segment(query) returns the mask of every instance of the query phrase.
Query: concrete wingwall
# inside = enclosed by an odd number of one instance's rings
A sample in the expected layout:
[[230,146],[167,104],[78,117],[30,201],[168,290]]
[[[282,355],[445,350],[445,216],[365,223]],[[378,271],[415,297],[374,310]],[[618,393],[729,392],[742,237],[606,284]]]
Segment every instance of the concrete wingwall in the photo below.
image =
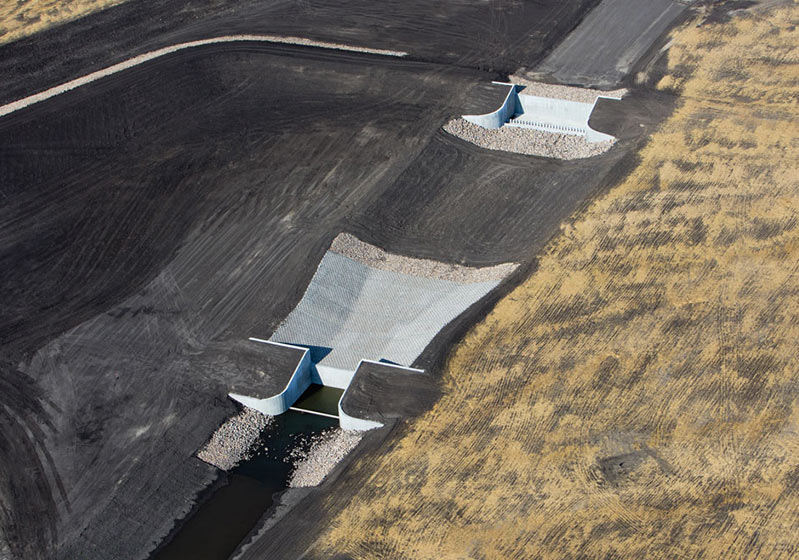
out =
[[[597,131],[590,127],[587,120],[586,123],[586,140],[590,142],[598,142],[610,140],[615,140],[615,138],[611,135]],[[594,101],[591,107],[591,111],[589,113],[589,120],[597,103],[600,98],[618,100],[622,99],[618,97],[602,96],[598,96]]]
[[510,86],[508,92],[502,105],[496,110],[490,113],[482,115],[463,115],[464,119],[485,128],[500,128],[514,115],[517,109],[516,105],[517,103],[516,86],[511,84],[501,84]]
[[507,84],[511,87],[502,105],[495,111],[482,115],[463,115],[463,119],[488,129],[496,129],[506,125],[558,133],[584,136],[588,142],[599,142],[609,140],[615,140],[613,136],[592,129],[588,123],[598,98],[619,99],[615,97],[599,96],[591,103],[554,98],[520,94],[517,85]]
[[339,422],[340,426],[343,430],[350,431],[366,431],[382,427],[382,423],[370,420],[353,417],[344,412],[341,405],[341,401],[340,399],[338,404]]
[[284,346],[294,348],[303,351],[303,355],[291,377],[285,389],[276,395],[261,399],[233,393],[229,393],[230,397],[245,406],[258,411],[266,415],[278,415],[287,411],[299,398],[312,383],[312,366],[309,349],[302,347],[274,342],[251,337],[250,341],[279,346]]
[[[311,362],[311,351],[307,348],[250,337],[250,341],[271,345],[288,347],[304,351],[302,357],[295,369],[285,389],[278,394],[267,398],[258,398],[232,393],[228,393],[232,399],[247,407],[258,411],[266,415],[275,416],[288,411],[313,382],[345,389],[337,405],[339,416],[340,427],[345,430],[354,431],[365,431],[381,427],[382,423],[360,418],[347,414],[342,408],[342,402],[354,372],[339,370],[335,372],[316,372],[317,366]],[[412,369],[399,366],[390,365],[402,369]],[[337,368],[321,368],[324,370]],[[330,375],[336,376],[330,379]]]
[[[377,428],[382,427],[383,423],[353,416],[348,414],[344,409],[342,405],[350,388],[349,383],[338,402],[338,408],[340,427],[345,430],[354,431],[366,431]],[[389,368],[396,371],[412,372],[417,374],[425,372],[421,369],[402,366],[395,364],[366,359],[362,359],[353,373],[353,377],[363,365],[369,363],[378,365],[384,368]]]

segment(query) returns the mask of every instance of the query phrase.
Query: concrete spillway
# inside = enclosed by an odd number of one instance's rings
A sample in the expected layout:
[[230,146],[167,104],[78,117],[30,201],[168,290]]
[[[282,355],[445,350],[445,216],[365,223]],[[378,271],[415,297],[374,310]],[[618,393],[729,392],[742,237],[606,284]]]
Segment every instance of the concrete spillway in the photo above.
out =
[[272,336],[271,341],[297,344],[325,349],[325,355],[316,364],[321,383],[344,388],[362,359],[383,360],[406,366],[411,364],[440,329],[497,285],[499,280],[476,283],[461,283],[431,278],[425,278],[369,267],[339,254],[327,252],[299,304]]
[[602,98],[620,99],[616,97],[598,95],[592,103],[554,98],[522,94],[523,88],[513,84],[503,84],[509,86],[508,94],[500,107],[493,112],[481,115],[463,115],[464,119],[472,123],[489,129],[507,126],[519,127],[584,137],[589,142],[598,142],[614,140],[613,136],[592,129],[588,123],[597,99]]
[[342,410],[340,403],[346,399],[346,391],[357,371],[364,368],[376,371],[387,371],[394,375],[408,375],[411,382],[424,372],[409,367],[442,328],[495,287],[516,267],[512,265],[476,269],[389,255],[350,236],[339,236],[331,249],[325,254],[302,299],[268,341],[253,337],[252,341],[282,349],[295,349],[299,357],[290,379],[283,390],[269,397],[231,393],[231,397],[249,407],[271,415],[282,413],[295,405],[313,384],[344,390],[338,405],[338,414],[343,428],[366,429],[379,426],[379,422],[352,417]]

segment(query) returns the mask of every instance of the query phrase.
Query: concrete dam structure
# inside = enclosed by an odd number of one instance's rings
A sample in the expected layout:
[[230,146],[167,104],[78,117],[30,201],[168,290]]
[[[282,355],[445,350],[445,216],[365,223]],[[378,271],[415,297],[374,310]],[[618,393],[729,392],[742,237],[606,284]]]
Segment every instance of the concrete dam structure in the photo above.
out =
[[[314,384],[344,390],[338,405],[338,416],[343,429],[363,430],[379,427],[383,423],[346,413],[348,398],[359,399],[349,391],[352,380],[362,372],[363,379],[377,380],[365,383],[380,386],[380,376],[396,380],[407,376],[407,383],[429,385],[424,371],[409,367],[443,327],[498,285],[501,280],[517,267],[511,264],[482,268],[472,268],[392,255],[345,234],[337,237],[319,265],[300,302],[268,340],[251,338],[253,342],[296,351],[299,358],[288,382],[282,391],[266,398],[230,392],[231,398],[264,414],[275,415],[285,412]],[[372,411],[376,417],[382,417],[379,411]]]
[[501,106],[493,112],[481,115],[463,115],[464,120],[488,129],[496,129],[505,126],[528,128],[547,132],[581,136],[589,142],[598,142],[614,140],[613,136],[592,129],[588,123],[598,98],[617,99],[621,97],[604,96],[600,95],[591,103],[523,94],[524,87],[513,84],[494,83],[508,86],[508,92]]

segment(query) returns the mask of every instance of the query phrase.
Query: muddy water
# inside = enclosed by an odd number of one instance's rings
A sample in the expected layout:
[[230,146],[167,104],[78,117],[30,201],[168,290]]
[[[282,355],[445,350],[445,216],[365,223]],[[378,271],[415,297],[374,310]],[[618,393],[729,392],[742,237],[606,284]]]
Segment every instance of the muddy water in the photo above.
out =
[[337,419],[291,411],[276,417],[274,422],[262,435],[257,454],[228,473],[229,483],[218,490],[207,500],[181,528],[171,541],[151,556],[151,560],[227,560],[273,503],[273,494],[286,488],[293,465],[288,459],[291,452],[296,449],[307,450],[309,436],[338,425]]

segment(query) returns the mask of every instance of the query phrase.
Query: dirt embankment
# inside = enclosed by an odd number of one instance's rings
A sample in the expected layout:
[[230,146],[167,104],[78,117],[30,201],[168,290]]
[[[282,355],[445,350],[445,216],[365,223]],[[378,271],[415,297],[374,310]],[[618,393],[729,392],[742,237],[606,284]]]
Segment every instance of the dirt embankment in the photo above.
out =
[[[21,381],[18,390],[3,384],[0,435],[10,460],[0,463],[0,495],[14,518],[0,518],[11,547],[27,547],[22,555],[90,559],[141,555],[171,530],[174,520],[192,509],[194,497],[214,478],[214,470],[194,456],[233,408],[226,397],[233,383],[245,383],[248,362],[236,345],[251,335],[267,336],[297,303],[333,237],[345,230],[390,252],[477,268],[509,261],[526,263],[557,229],[557,223],[596,191],[633,144],[625,143],[590,162],[556,162],[482,150],[439,132],[440,125],[465,105],[470,87],[491,76],[397,58],[256,44],[209,46],[182,51],[14,113],[0,121],[0,175],[7,204],[0,209],[0,292],[7,305],[0,309],[0,382]],[[263,362],[264,379],[273,375],[282,360]]]
[[403,436],[384,456],[355,464],[355,494],[330,503],[332,519],[309,556],[319,557],[388,558],[428,557],[540,558],[634,556],[660,557],[791,558],[799,552],[799,436],[799,399],[796,310],[799,306],[799,190],[796,180],[798,107],[799,5],[701,27],[685,26],[675,34],[667,73],[659,87],[681,92],[683,103],[642,152],[638,168],[622,183],[580,215],[546,251],[535,274],[501,302],[461,344],[448,363],[444,396],[430,412],[412,423]]

